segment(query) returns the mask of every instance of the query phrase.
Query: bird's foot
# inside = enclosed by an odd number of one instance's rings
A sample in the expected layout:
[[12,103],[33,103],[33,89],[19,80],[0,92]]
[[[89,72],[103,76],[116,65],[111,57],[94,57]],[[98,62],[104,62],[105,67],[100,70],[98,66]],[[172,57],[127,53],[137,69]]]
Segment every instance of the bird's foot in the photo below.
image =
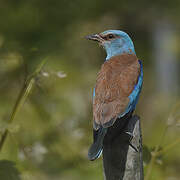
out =
[[125,132],[129,137],[129,145],[137,152],[139,152],[138,148],[135,146],[134,146],[132,141],[134,137],[133,134],[133,133],[127,131]]

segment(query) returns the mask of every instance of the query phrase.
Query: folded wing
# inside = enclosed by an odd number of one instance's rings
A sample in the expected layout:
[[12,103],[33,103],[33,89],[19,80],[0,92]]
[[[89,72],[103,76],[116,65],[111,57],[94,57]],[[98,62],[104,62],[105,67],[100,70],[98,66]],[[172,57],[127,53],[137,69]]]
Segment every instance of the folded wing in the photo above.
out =
[[[117,117],[121,117],[130,111],[134,107],[136,102],[133,98],[139,94],[138,89],[139,91],[139,86],[137,87],[138,83],[138,79],[141,73],[141,69],[140,64],[136,56],[131,54],[121,54],[123,55],[116,56],[110,59],[103,64],[97,78],[94,95],[93,100],[93,107],[94,129],[97,130],[100,126],[105,128],[113,125]],[[136,88],[136,92],[132,91]]]

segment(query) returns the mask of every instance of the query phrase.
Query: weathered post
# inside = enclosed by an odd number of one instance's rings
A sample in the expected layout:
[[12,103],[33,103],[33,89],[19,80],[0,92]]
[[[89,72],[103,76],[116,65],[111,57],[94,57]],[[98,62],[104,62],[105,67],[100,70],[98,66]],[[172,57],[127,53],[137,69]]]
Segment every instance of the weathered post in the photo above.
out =
[[113,126],[108,129],[108,133],[105,137],[103,145],[103,158],[104,172],[105,180],[142,180],[144,179],[143,174],[143,169],[142,148],[142,138],[141,131],[140,120],[138,116],[134,115],[129,120],[127,124],[127,119],[124,119],[126,118],[119,120],[122,122],[116,122]]

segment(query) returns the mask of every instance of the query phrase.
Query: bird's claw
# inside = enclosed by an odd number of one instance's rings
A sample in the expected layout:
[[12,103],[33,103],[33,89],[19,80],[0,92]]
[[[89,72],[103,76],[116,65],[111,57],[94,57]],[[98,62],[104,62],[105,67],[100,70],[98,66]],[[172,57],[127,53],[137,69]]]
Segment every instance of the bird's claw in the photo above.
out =
[[125,132],[128,136],[129,134],[130,140],[131,141],[132,140],[134,136],[133,137],[133,133],[127,131]]
[[128,136],[129,134],[129,145],[137,152],[139,152],[138,148],[133,145],[132,143],[133,137],[134,139],[133,133],[127,131],[125,132]]
[[129,144],[136,152],[139,152],[137,148],[138,147],[135,147],[130,141]]

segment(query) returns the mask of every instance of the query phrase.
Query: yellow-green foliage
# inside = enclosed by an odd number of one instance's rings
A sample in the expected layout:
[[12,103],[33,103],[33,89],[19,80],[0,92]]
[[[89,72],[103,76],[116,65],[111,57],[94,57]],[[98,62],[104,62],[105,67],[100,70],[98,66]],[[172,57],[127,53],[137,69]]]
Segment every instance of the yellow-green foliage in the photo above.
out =
[[[136,113],[141,116],[144,150],[145,180],[178,180],[180,176],[180,160],[179,151],[180,147],[179,130],[180,122],[179,118],[180,112],[179,102],[180,98],[179,94],[174,95],[173,93],[165,94],[156,90],[157,80],[154,62],[152,58],[153,47],[151,41],[153,28],[157,19],[162,17],[174,24],[179,25],[180,6],[178,6],[179,1],[170,1],[166,3],[159,0],[153,2],[137,1],[100,1],[90,0],[86,1],[80,0],[76,1],[42,0],[20,1],[1,0],[0,5],[0,109],[0,144],[2,148],[0,152],[0,179],[5,180],[81,180],[103,179],[102,159],[90,163],[87,159],[87,151],[92,141],[92,92],[98,70],[103,62],[105,55],[103,51],[83,38],[87,34],[98,32],[108,29],[122,29],[129,33],[135,44],[137,55],[143,60],[144,70],[144,85]],[[9,132],[3,144],[2,139],[5,132]],[[177,57],[180,47],[176,41]],[[46,59],[46,63],[42,68],[41,64]]]

